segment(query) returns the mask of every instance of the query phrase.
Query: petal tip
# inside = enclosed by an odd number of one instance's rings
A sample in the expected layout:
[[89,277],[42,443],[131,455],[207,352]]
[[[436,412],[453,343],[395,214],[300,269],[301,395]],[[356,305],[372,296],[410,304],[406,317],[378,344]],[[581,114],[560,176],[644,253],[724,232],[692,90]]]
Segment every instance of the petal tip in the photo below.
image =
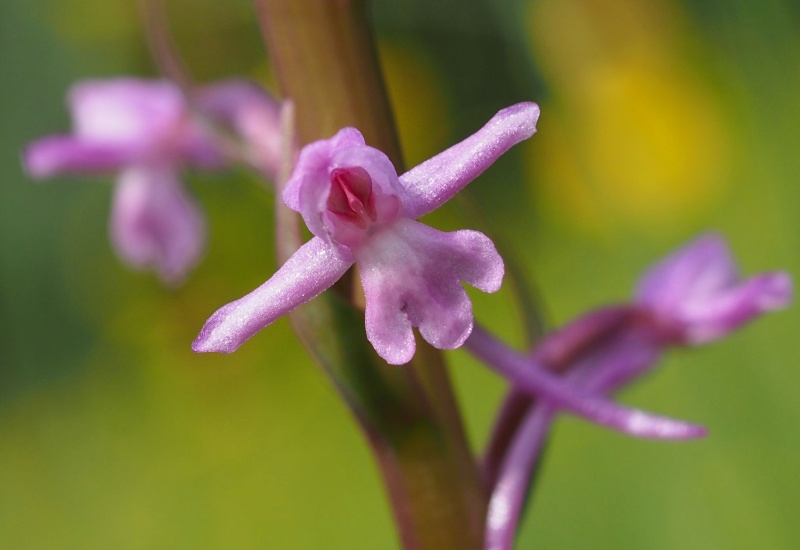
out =
[[239,339],[229,330],[223,330],[223,325],[228,316],[231,303],[218,310],[206,321],[199,334],[192,344],[192,350],[196,353],[202,353],[213,352],[229,354],[237,350],[243,342]]
[[789,306],[794,297],[793,279],[787,272],[775,272],[764,276],[768,278],[765,290],[761,300],[761,305],[764,310],[771,310],[782,309]]
[[540,114],[540,108],[537,103],[529,102],[522,102],[506,108],[499,111],[497,117],[510,121],[516,122],[518,130],[524,135],[524,139],[531,137],[537,130],[537,125]]
[[475,287],[487,293],[494,293],[500,290],[504,279],[505,271],[504,263],[501,257],[497,253],[497,257],[491,269],[486,274],[483,283],[480,287]]
[[636,410],[632,410],[628,413],[624,423],[625,429],[629,435],[648,439],[671,440],[684,440],[701,438],[707,436],[707,430],[704,426],[651,414]]
[[213,334],[207,334],[203,330],[191,345],[192,350],[196,353],[206,353],[213,352],[227,354],[232,353],[238,349],[239,345],[235,342],[228,338],[221,338],[217,337]]
[[26,147],[20,155],[23,168],[28,175],[37,180],[44,179],[54,176],[56,171],[51,158],[52,156],[48,150],[48,143],[46,139],[33,142]]
[[412,360],[415,353],[415,342],[413,336],[409,343],[401,347],[376,345],[373,341],[373,346],[380,357],[384,359],[388,364],[398,366],[407,364]]

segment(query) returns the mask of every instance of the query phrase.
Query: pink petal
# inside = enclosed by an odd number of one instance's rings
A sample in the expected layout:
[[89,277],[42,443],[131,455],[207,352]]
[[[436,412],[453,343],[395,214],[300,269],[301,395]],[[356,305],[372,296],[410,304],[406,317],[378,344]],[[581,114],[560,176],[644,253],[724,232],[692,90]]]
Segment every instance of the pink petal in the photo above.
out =
[[72,87],[69,94],[69,104],[74,121],[75,133],[83,139],[107,143],[146,143],[152,140],[154,136],[162,136],[168,133],[185,113],[185,105],[180,90],[173,84],[167,81],[152,81],[127,78],[106,80],[84,81]]
[[438,208],[483,172],[515,144],[532,136],[536,130],[536,125],[539,115],[539,107],[533,103],[520,103],[499,111],[485,126],[468,138],[426,161],[401,176],[400,181],[406,191],[407,196],[404,200],[406,216],[415,219]]
[[423,224],[402,218],[391,227],[377,233],[357,253],[362,284],[366,295],[366,328],[368,338],[380,356],[392,364],[402,364],[410,360],[415,350],[412,326],[418,326],[422,337],[438,349],[453,349],[459,347],[470,334],[473,322],[471,302],[461,284],[461,280],[489,293],[499,289],[503,275],[503,264],[492,243],[485,235],[474,231],[440,232]]
[[202,253],[205,239],[205,221],[198,207],[171,170],[146,167],[137,167],[125,170],[121,175],[116,187],[110,220],[110,234],[116,250],[123,261],[138,269],[152,268],[156,270],[165,283],[174,284],[183,279],[187,272],[197,264]]
[[734,283],[737,277],[737,269],[724,238],[716,234],[707,234],[698,238],[661,261],[646,273],[639,285],[636,294],[636,302],[668,315],[672,312],[695,302],[703,302],[710,296]]
[[141,80],[129,78],[106,80],[84,81],[72,87],[69,94],[69,104],[73,119],[75,136],[82,141],[107,146],[125,147],[135,158],[136,162],[170,162],[174,164],[185,162],[203,168],[216,168],[222,165],[224,160],[209,128],[204,127],[192,114],[181,91],[171,82],[160,80]]
[[320,180],[326,180],[331,167],[331,160],[334,153],[339,148],[365,145],[363,137],[359,131],[354,128],[344,128],[331,138],[317,141],[307,145],[301,150],[292,176],[286,183],[282,195],[283,202],[291,209],[297,212],[301,212],[301,190],[305,185],[305,180],[311,178],[311,185],[323,186]]
[[280,120],[280,108],[277,101],[268,93],[253,82],[242,80],[230,80],[208,85],[200,89],[197,95],[198,106],[201,111],[208,114],[216,120],[233,128],[243,140],[258,167],[272,179],[276,179],[281,161],[283,139]]
[[327,240],[331,240],[330,227],[326,226],[324,214],[327,209],[327,202],[331,187],[331,174],[334,170],[348,168],[359,168],[365,170],[370,177],[374,187],[373,192],[381,196],[397,195],[403,191],[400,185],[393,165],[386,155],[377,149],[365,145],[361,135],[356,129],[344,128],[331,139],[318,141],[307,146],[302,150],[293,174],[288,182],[283,194],[284,202],[292,209],[300,213],[311,233]]
[[195,352],[212,352],[231,353],[257,332],[297,307],[313,299],[336,282],[353,263],[343,259],[337,252],[320,238],[315,237],[300,248],[269,280],[247,295],[222,307],[208,319],[192,347]]
[[82,141],[71,136],[51,136],[34,142],[30,144],[24,154],[23,163],[30,175],[36,178],[47,178],[60,174],[86,174],[105,173],[117,170],[135,158],[136,152],[123,145],[93,143]]
[[665,333],[667,339],[688,344],[698,344],[719,338],[767,311],[785,307],[792,298],[792,280],[786,273],[765,274],[738,282],[736,267],[724,239],[718,235],[708,234],[699,238],[662,261],[647,273],[640,284],[636,296],[637,305],[655,316],[657,328]]
[[718,338],[736,329],[766,312],[786,307],[792,301],[793,289],[791,277],[784,272],[774,272],[753,277],[738,285],[720,293],[714,299],[683,310],[681,320],[686,325],[686,342],[692,344],[704,343]]

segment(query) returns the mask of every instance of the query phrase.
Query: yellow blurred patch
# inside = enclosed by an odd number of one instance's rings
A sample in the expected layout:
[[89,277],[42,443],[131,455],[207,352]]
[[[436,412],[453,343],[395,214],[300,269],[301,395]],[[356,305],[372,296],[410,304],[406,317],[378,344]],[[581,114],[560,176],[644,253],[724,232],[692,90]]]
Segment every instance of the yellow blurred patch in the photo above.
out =
[[[717,195],[728,170],[728,144],[722,116],[709,89],[696,77],[680,46],[690,39],[679,14],[662,2],[646,0],[547,0],[535,4],[530,14],[530,32],[535,55],[553,92],[551,100],[541,105],[544,114],[539,138],[545,143],[545,154],[530,161],[542,194],[556,214],[590,230],[617,224],[652,228],[684,222],[709,205]],[[554,137],[547,133],[548,127],[554,129]]]
[[141,20],[137,11],[137,2],[130,0],[105,0],[101,2],[90,0],[61,0],[57,2],[47,2],[47,17],[52,25],[69,44],[76,46],[83,46],[95,44],[99,42],[114,41],[135,36],[140,33]]

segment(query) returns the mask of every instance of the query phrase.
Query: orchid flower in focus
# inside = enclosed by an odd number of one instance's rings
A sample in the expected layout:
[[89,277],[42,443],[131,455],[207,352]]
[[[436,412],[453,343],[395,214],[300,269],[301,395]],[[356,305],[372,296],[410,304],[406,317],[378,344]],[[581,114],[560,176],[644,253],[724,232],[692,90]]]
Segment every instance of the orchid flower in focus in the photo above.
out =
[[197,352],[232,352],[255,333],[333,285],[352,265],[357,264],[366,299],[366,335],[379,355],[390,364],[404,364],[412,359],[416,347],[412,327],[418,327],[423,338],[439,349],[459,348],[473,328],[472,306],[461,281],[487,292],[499,290],[504,272],[503,262],[490,239],[481,233],[468,230],[443,233],[414,220],[439,207],[489,167],[500,155],[535,132],[539,109],[534,103],[521,103],[499,111],[479,132],[400,176],[385,154],[367,145],[355,128],[345,128],[331,138],[311,143],[302,149],[293,173],[281,196],[289,208],[300,213],[314,237],[299,249],[267,282],[246,296],[221,308],[209,318],[192,347]]
[[[177,284],[199,260],[205,243],[205,221],[199,207],[179,180],[181,168],[217,169],[225,164],[225,159],[210,129],[190,109],[180,89],[170,82],[122,78],[110,80],[86,81],[73,86],[67,97],[74,128],[72,134],[46,137],[31,144],[25,154],[24,163],[29,173],[36,178],[47,178],[61,174],[115,174],[117,179],[109,225],[110,236],[115,249],[122,260],[136,269],[154,269],[166,284]],[[238,80],[200,88],[196,107],[212,117],[241,131],[242,104],[252,111],[258,96],[252,91],[253,85]],[[277,105],[264,93],[258,112],[277,111]],[[277,122],[272,127],[266,124],[263,133],[279,133]],[[251,102],[247,104],[235,100],[246,93]]]

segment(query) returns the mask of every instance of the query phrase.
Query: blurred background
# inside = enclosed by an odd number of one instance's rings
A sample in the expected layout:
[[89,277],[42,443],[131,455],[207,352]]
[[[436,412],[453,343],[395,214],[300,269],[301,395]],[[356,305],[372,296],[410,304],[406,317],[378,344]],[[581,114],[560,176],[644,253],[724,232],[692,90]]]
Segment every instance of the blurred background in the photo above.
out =
[[[86,78],[154,74],[133,0],[3,0],[0,9],[0,547],[17,549],[262,548],[390,549],[398,547],[375,467],[350,416],[282,320],[230,356],[194,356],[188,346],[211,311],[262,283],[274,270],[272,195],[248,173],[186,176],[206,210],[211,232],[205,260],[180,290],[164,290],[153,275],[131,272],[118,262],[106,238],[112,181],[73,177],[35,184],[20,171],[19,152],[31,140],[70,127],[63,97],[69,83]],[[745,273],[782,268],[797,274],[800,267],[800,4],[791,0],[412,0],[375,3],[374,11],[384,66],[410,166],[474,131],[501,107],[526,99],[541,103],[539,134],[506,156],[469,189],[492,235],[508,242],[540,292],[551,324],[564,322],[589,307],[626,299],[643,268],[701,231],[716,230],[728,237]],[[710,438],[680,445],[632,440],[567,417],[558,421],[520,537],[519,548],[795,549],[800,538],[800,414],[796,308],[767,317],[715,346],[670,355],[658,371],[622,395],[624,402],[708,425]],[[177,42],[199,81],[243,74],[270,86],[272,81],[250,2],[169,1]],[[503,384],[462,352],[447,353],[474,446],[483,445]],[[476,316],[507,338],[521,342],[512,294],[475,295]],[[457,203],[429,220],[440,229],[479,226]]]

